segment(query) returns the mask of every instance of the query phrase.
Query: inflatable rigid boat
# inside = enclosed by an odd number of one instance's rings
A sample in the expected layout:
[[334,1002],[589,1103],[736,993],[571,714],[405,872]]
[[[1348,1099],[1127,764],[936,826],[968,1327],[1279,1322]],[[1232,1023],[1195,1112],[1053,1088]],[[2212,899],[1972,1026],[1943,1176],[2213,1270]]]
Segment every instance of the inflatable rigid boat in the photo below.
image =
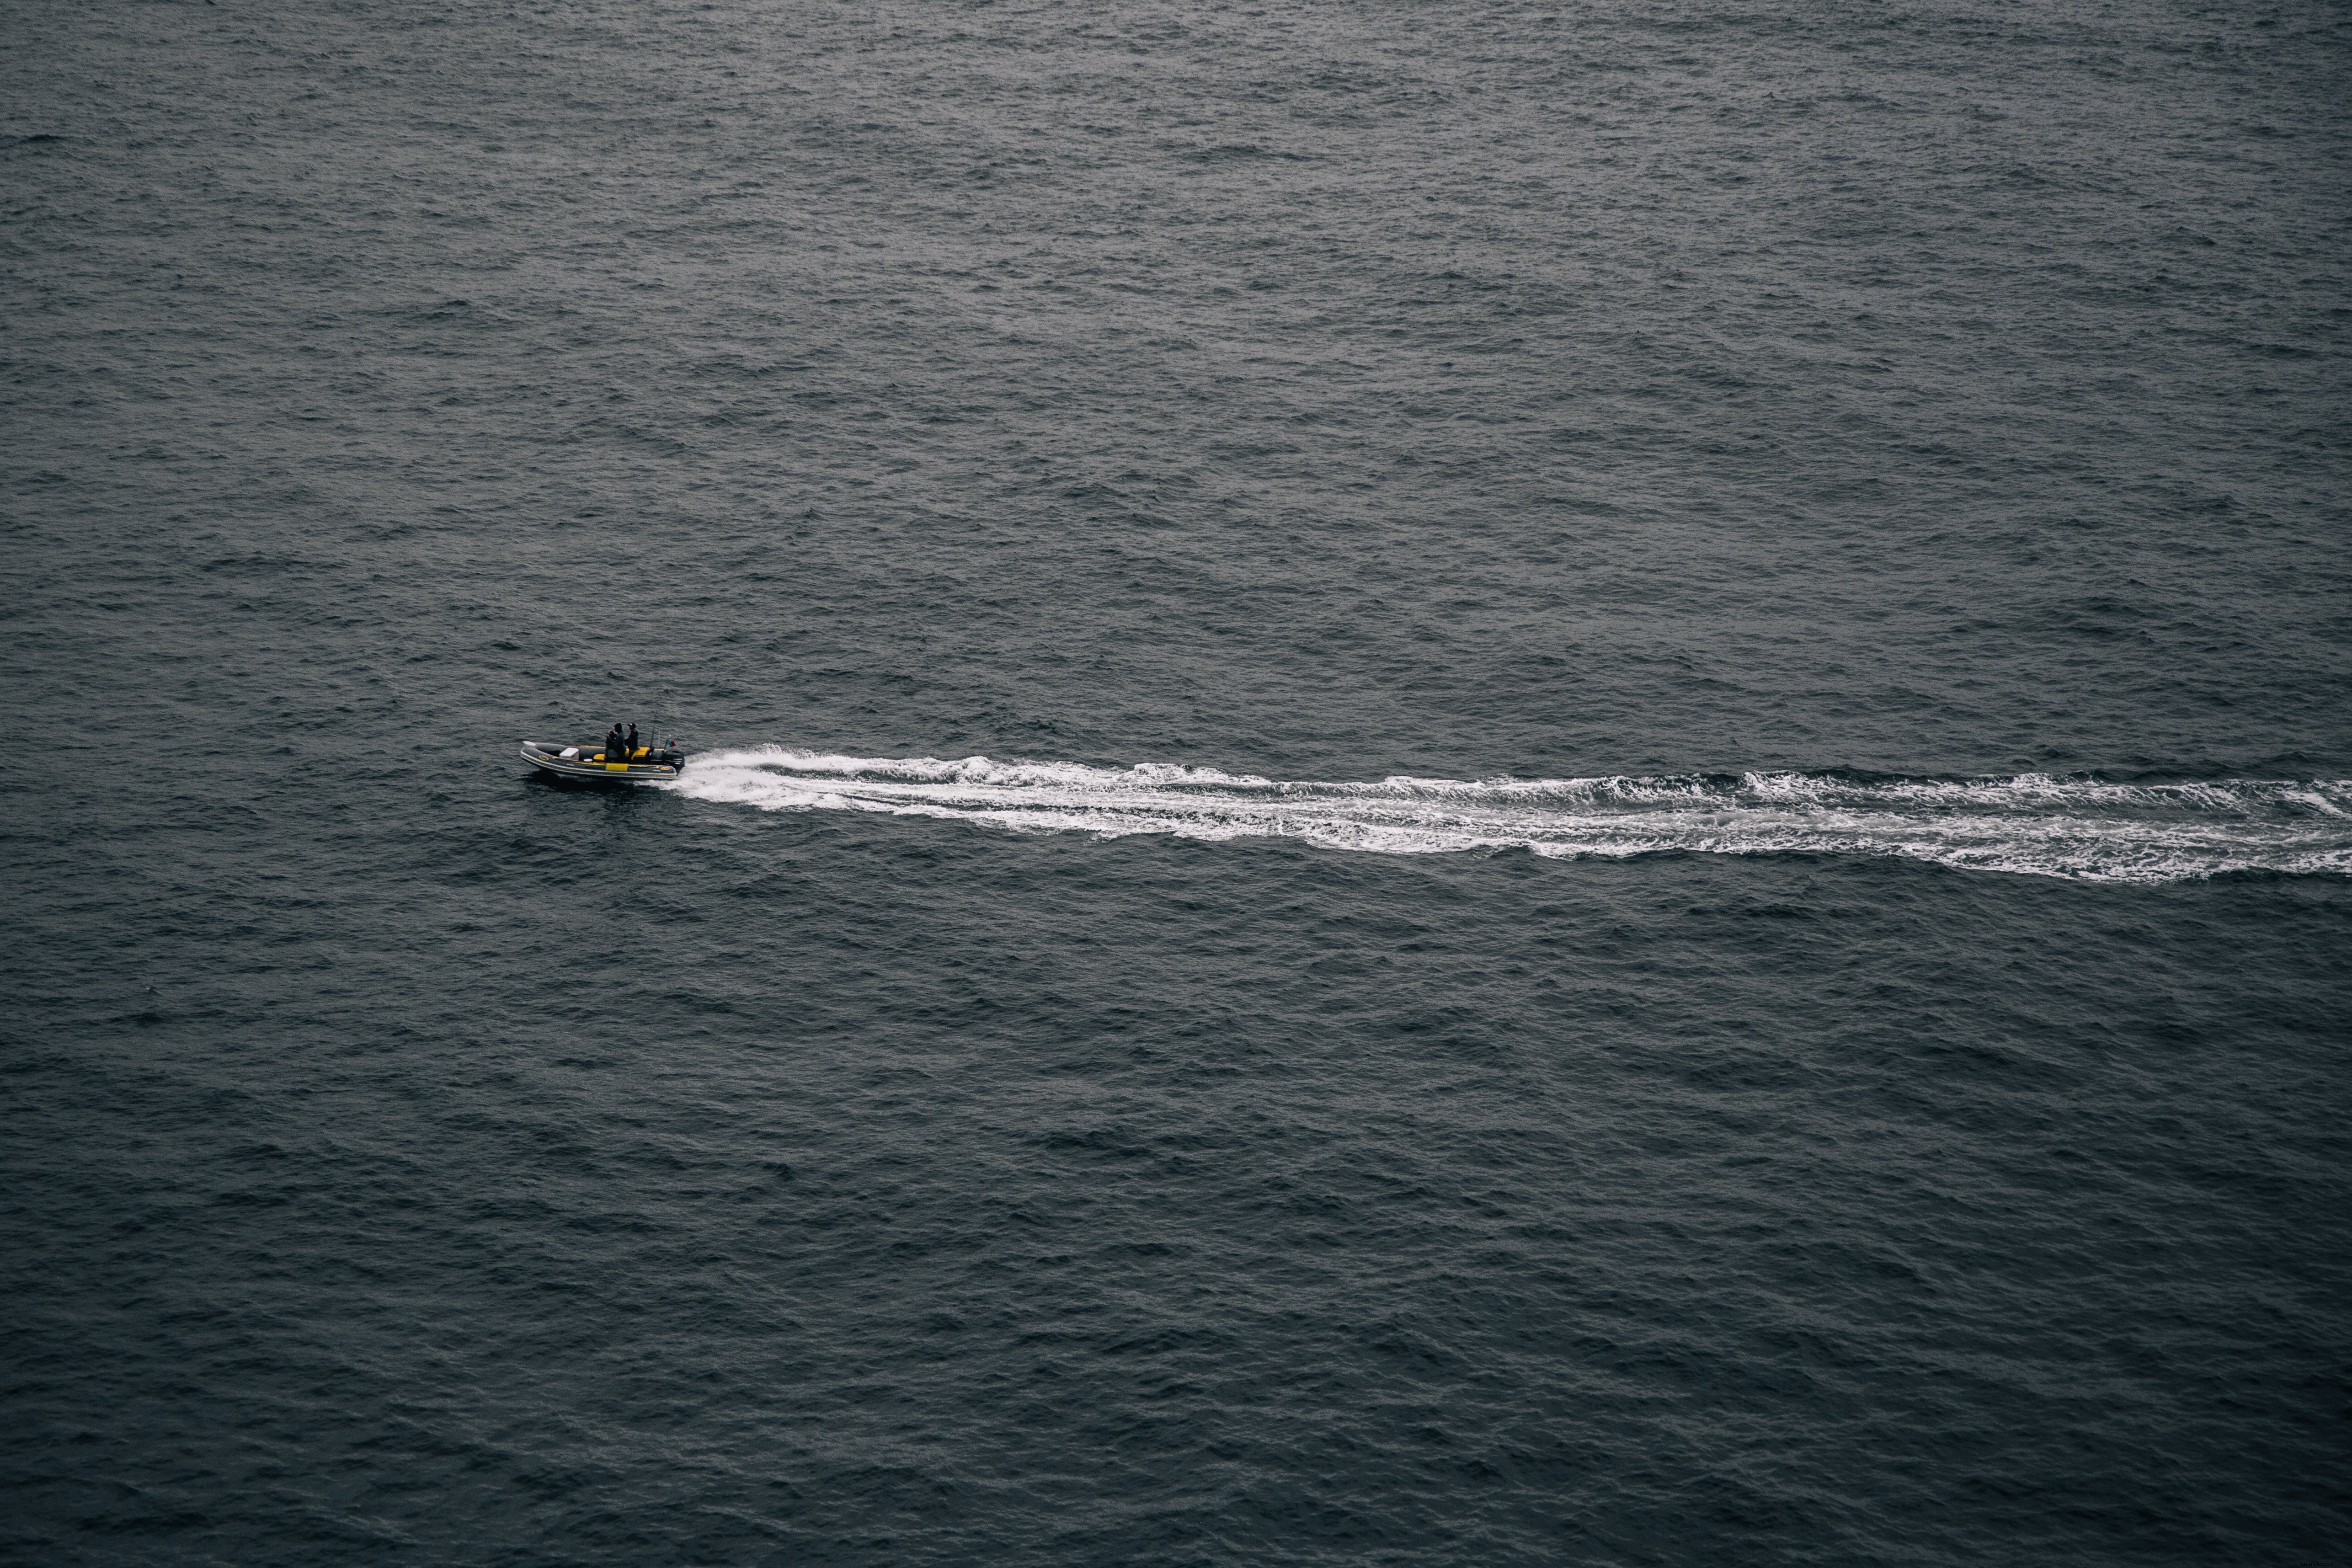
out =
[[559,745],[526,741],[521,747],[521,757],[545,773],[558,777],[609,783],[659,782],[677,778],[684,768],[685,753],[675,747],[639,746],[625,756],[616,752],[609,758],[601,743]]

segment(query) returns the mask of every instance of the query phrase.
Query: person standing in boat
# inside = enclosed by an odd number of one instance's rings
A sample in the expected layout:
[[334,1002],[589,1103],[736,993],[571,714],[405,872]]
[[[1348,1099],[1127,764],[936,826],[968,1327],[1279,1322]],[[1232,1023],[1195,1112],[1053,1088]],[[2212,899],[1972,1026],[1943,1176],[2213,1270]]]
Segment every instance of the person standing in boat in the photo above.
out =
[[633,722],[629,725],[624,745],[624,760],[634,762],[639,748],[639,743],[637,728]]
[[604,742],[604,759],[608,762],[621,761],[620,751],[622,735],[619,724],[615,723],[609,728]]

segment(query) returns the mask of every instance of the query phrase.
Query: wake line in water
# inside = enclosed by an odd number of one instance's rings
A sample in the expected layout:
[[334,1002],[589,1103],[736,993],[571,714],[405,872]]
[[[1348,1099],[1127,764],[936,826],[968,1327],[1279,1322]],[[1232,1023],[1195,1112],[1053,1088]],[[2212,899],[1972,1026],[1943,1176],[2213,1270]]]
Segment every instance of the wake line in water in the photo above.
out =
[[694,798],[780,810],[857,810],[963,820],[1017,830],[1171,835],[1193,838],[1286,837],[1338,849],[1410,855],[1520,847],[1547,857],[1622,857],[1671,850],[1733,854],[1788,852],[1902,856],[1967,868],[2105,880],[2156,883],[2236,871],[2352,874],[2352,780],[2123,784],[2034,775],[1950,781],[1874,780],[1798,773],[1468,782],[1395,776],[1375,783],[1283,782],[1161,763],[1111,770],[1072,763],[860,758],[772,747],[698,755],[672,790]]

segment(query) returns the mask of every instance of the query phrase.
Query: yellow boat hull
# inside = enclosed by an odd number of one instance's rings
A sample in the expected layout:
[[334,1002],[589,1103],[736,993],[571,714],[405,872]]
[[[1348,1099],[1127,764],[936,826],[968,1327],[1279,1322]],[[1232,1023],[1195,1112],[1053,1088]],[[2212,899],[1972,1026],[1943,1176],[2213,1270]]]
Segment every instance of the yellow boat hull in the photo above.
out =
[[583,745],[557,745],[528,741],[522,743],[520,756],[542,772],[557,777],[606,783],[655,783],[676,779],[683,770],[684,755],[676,750],[642,747],[628,760],[609,760],[600,747]]

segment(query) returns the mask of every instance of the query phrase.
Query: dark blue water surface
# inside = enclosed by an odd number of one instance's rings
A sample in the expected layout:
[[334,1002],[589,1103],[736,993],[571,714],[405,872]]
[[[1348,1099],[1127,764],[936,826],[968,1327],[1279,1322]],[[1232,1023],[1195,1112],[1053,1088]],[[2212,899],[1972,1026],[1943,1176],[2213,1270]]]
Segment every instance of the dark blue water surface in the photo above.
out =
[[[2352,1529],[2352,22],[2339,5],[2048,5],[631,4],[220,4],[9,5],[0,34],[0,372],[12,1002],[0,1040],[0,1558],[40,1564],[2332,1563]],[[518,742],[591,739],[620,718],[693,753],[675,785],[588,792],[534,780]]]

